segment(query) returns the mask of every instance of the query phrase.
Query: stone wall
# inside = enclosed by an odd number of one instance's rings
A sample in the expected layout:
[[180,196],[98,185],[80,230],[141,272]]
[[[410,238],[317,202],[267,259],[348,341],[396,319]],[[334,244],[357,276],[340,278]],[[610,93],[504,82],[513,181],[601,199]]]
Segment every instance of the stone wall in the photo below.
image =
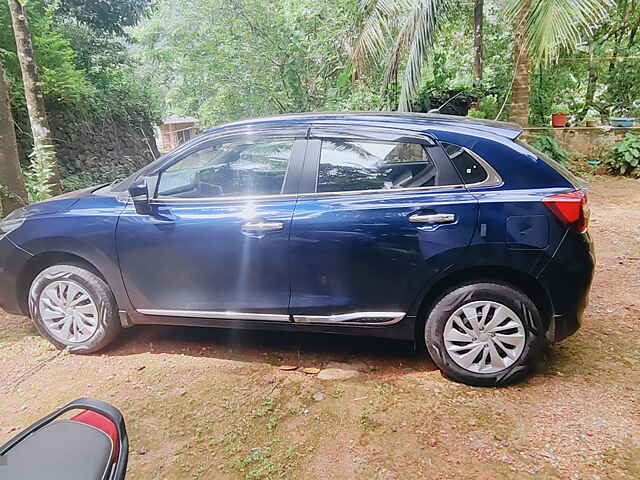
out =
[[608,149],[623,138],[626,133],[632,133],[640,136],[640,127],[626,128],[614,128],[606,126],[607,127],[580,127],[558,128],[542,128],[534,127],[525,129],[524,137],[528,138],[539,135],[545,135],[554,136],[565,148],[569,152],[573,154],[581,154],[593,159],[600,159]]
[[[151,121],[144,115],[136,115],[131,118],[103,117],[97,119],[93,117],[80,115],[74,112],[49,110],[48,116],[56,146],[57,158],[65,190],[69,191],[101,183],[106,183],[126,176],[150,162],[159,155]],[[31,139],[28,120],[19,116],[15,119],[18,126],[17,131],[23,166],[29,164],[27,155],[31,149]]]
[[148,119],[128,119],[112,117],[105,117],[91,120],[80,118],[68,112],[54,112],[49,114],[50,123],[55,140],[59,166],[66,191],[93,184],[108,182],[127,175],[147,164],[157,157],[158,153],[151,123]]

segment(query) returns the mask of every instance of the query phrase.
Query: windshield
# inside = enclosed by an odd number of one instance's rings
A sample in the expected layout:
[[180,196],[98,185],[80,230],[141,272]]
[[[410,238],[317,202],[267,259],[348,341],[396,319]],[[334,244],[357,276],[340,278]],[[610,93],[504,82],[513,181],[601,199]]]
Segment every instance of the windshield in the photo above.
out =
[[154,171],[158,165],[162,164],[166,159],[167,155],[163,155],[150,163],[144,167],[125,178],[117,180],[107,187],[111,192],[122,192],[127,191],[130,185],[138,178],[144,176],[149,172]]
[[576,188],[585,188],[587,184],[585,180],[575,175],[563,165],[552,158],[548,155],[532,146],[521,139],[517,139],[515,142],[522,146],[541,159],[565,178]]

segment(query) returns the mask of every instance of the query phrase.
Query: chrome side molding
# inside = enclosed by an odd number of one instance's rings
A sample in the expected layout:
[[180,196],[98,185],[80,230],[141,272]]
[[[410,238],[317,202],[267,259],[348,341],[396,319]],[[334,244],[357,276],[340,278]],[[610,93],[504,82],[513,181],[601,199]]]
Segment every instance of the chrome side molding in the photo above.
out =
[[318,324],[359,325],[367,326],[376,325],[391,325],[399,322],[405,317],[406,313],[402,312],[355,312],[353,313],[332,315],[326,316],[304,315],[294,315],[293,319],[295,323],[308,324]]
[[368,326],[382,326],[391,325],[399,322],[406,316],[406,312],[357,312],[325,316],[311,315],[297,315],[291,316],[280,314],[265,314],[245,312],[215,311],[187,310],[143,309],[138,309],[137,312],[145,315],[190,318],[219,319],[290,322],[302,324]]
[[137,311],[142,314],[156,316],[184,317],[185,318],[205,318],[218,319],[241,320],[258,320],[284,322],[290,322],[290,316],[281,314],[266,314],[224,311],[176,310],[137,309]]

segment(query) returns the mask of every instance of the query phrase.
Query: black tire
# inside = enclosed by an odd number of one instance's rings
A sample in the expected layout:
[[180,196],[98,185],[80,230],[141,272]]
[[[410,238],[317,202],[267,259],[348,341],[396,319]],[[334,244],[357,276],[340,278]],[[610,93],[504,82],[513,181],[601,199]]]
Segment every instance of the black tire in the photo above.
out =
[[[486,281],[465,284],[450,290],[441,296],[427,315],[424,333],[426,346],[432,360],[439,368],[445,377],[472,386],[503,386],[514,383],[527,375],[533,370],[544,351],[546,341],[542,318],[537,308],[530,298],[521,291],[507,284]],[[511,309],[522,320],[525,336],[524,347],[519,357],[512,365],[496,373],[480,373],[471,371],[457,364],[448,353],[445,345],[444,334],[445,326],[451,315],[463,305],[478,301],[486,301],[497,302]]]
[[[29,294],[29,309],[31,318],[40,334],[60,349],[68,349],[71,353],[82,354],[89,354],[101,350],[113,341],[121,331],[117,305],[114,296],[107,284],[102,279],[92,272],[80,267],[71,265],[55,265],[44,270],[33,280]],[[97,326],[89,338],[80,342],[65,341],[56,337],[51,333],[43,320],[40,310],[40,299],[44,290],[53,283],[62,280],[80,286],[89,296],[96,307],[97,313]]]

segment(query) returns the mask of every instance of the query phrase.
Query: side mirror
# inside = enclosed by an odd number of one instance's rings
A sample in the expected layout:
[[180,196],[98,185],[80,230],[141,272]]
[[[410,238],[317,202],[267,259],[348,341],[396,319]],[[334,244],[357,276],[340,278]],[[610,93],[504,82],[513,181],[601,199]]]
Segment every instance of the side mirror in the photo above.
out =
[[130,195],[135,207],[136,212],[141,215],[148,215],[151,213],[150,202],[151,196],[153,195],[155,182],[153,177],[144,177],[130,186],[129,191]]

